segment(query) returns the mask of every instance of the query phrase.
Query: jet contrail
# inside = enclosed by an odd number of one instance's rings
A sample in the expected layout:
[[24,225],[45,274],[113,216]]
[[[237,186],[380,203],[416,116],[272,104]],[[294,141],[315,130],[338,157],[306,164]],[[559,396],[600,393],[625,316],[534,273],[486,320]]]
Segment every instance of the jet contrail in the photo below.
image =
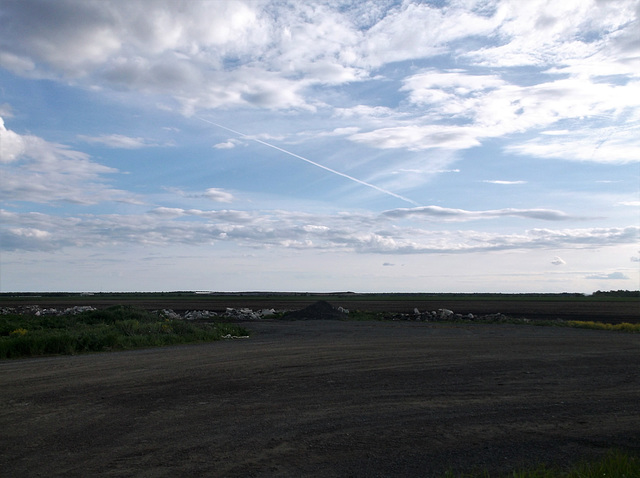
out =
[[282,152],[337,175],[348,179],[362,185],[376,190],[383,193],[404,201],[416,206],[419,206],[419,204],[410,199],[356,178],[318,163],[294,153],[269,143],[243,133],[224,126],[220,124],[210,121],[200,117],[195,117],[202,121],[213,125],[238,135],[252,140],[264,145]]

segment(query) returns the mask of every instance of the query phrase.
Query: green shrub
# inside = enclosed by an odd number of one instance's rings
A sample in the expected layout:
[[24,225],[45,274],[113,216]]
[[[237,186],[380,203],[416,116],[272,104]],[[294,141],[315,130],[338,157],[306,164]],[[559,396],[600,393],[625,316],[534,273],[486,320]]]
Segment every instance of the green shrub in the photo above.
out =
[[247,335],[247,331],[236,325],[223,323],[191,323],[187,321],[163,318],[151,313],[129,307],[117,306],[102,310],[90,311],[73,316],[36,316],[15,314],[0,316],[0,358],[11,358],[57,354],[70,354],[178,344],[218,340],[227,335]]
[[602,330],[609,330],[626,332],[635,333],[640,333],[640,324],[623,323],[615,324],[606,323],[590,321],[568,321],[567,324],[572,327],[593,329]]

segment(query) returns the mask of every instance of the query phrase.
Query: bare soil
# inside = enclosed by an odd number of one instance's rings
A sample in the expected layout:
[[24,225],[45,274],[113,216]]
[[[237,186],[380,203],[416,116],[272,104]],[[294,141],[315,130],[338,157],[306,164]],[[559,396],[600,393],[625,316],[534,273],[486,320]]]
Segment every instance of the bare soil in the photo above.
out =
[[194,345],[112,353],[31,359],[0,362],[0,474],[9,477],[61,476],[152,477],[200,476],[223,477],[346,477],[441,476],[446,471],[486,470],[496,474],[540,463],[567,465],[579,459],[597,457],[612,447],[640,453],[640,335],[566,328],[486,324],[443,324],[410,322],[264,321],[243,323],[253,332],[251,338]]

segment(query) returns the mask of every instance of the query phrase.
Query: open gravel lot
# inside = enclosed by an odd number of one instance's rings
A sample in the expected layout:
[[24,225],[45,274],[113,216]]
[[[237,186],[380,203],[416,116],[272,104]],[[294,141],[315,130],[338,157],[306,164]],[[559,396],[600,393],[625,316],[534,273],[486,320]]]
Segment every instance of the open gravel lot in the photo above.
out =
[[498,473],[541,462],[566,464],[582,457],[594,457],[613,447],[640,453],[640,335],[566,328],[485,324],[443,324],[404,322],[298,321],[264,321],[243,323],[252,333],[251,338],[205,344],[113,353],[31,359],[0,362],[0,470],[4,477],[167,476],[263,477],[278,476],[403,476],[441,476],[444,471],[487,470]]

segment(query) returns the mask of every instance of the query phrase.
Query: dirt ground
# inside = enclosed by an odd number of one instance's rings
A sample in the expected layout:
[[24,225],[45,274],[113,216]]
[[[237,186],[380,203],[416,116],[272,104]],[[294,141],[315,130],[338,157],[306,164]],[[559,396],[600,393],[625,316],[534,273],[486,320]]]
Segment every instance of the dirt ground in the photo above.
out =
[[541,462],[566,464],[583,457],[594,457],[613,447],[640,453],[640,335],[566,328],[485,324],[442,324],[409,322],[275,321],[245,322],[252,338],[194,345],[112,353],[31,359],[0,362],[0,475],[14,478],[43,476],[170,477],[202,476],[221,477],[328,477],[441,476],[446,470],[461,471],[482,470],[498,473]]

